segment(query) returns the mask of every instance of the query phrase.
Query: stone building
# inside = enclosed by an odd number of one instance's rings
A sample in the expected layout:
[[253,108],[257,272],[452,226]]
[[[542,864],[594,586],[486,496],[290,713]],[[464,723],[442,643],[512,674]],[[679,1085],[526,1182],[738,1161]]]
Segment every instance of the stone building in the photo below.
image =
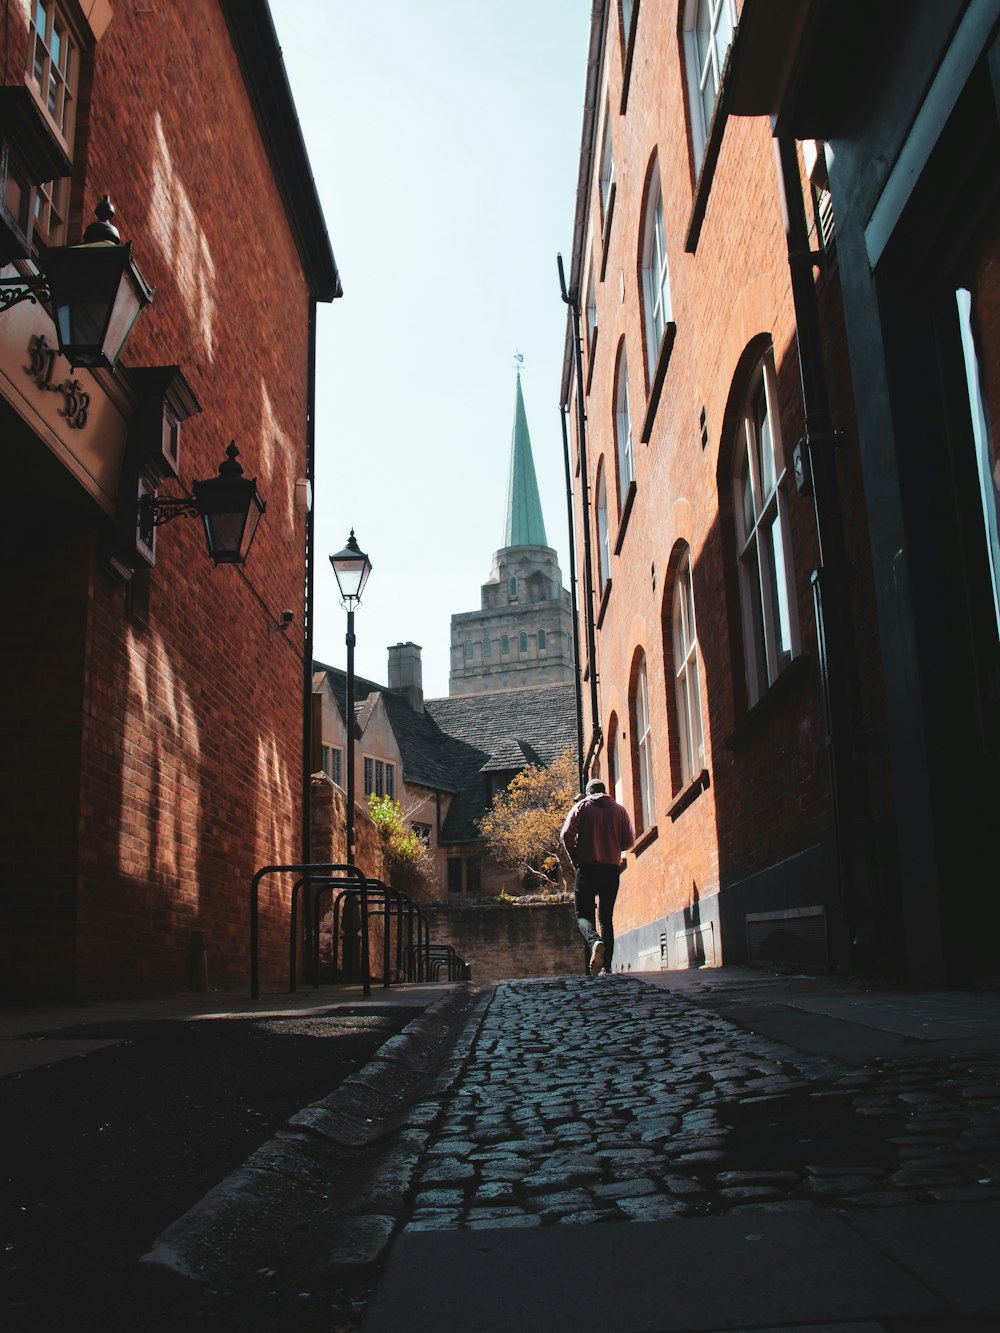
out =
[[453,696],[573,681],[576,672],[570,595],[563,587],[557,555],[547,542],[520,379],[518,371],[514,421],[508,479],[504,545],[494,553],[489,579],[482,585],[480,610],[452,615],[449,693]]
[[[145,7],[112,0],[14,0],[0,32],[4,85],[0,90],[0,259],[0,424],[5,445],[0,557],[8,632],[0,666],[0,996],[46,1000],[242,984],[248,977],[248,888],[257,867],[302,860],[308,834],[311,565],[307,493],[312,476],[316,305],[340,295],[340,284],[267,4],[262,0],[185,0]],[[54,319],[57,293],[8,305],[9,292],[43,273],[54,282],[53,249],[78,242],[106,194],[135,267],[134,290],[153,295],[112,366],[58,351],[70,321]],[[201,516],[231,440],[264,505],[245,565],[210,561]],[[262,979],[280,978],[287,967],[287,895],[276,887],[261,898]]]

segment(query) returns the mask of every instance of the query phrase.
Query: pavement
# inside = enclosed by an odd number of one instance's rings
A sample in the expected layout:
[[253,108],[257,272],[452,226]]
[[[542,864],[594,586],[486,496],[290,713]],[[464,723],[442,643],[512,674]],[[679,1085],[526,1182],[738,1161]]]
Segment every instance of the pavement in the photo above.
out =
[[[423,1004],[423,1013],[332,1095],[292,1116],[284,1129],[152,1243],[144,1261],[213,1287],[261,1268],[280,1223],[329,1160],[364,1151],[372,1167],[335,1218],[324,1213],[320,1250],[326,1275],[360,1283],[363,1333],[436,1333],[612,1329],[621,1332],[851,1329],[858,1333],[1000,1329],[1000,1286],[995,1259],[1000,1229],[1000,993],[875,991],[833,978],[777,976],[746,968],[514,980],[479,989],[469,984],[393,987],[360,1001],[354,987],[232,1005],[232,1012],[329,1012],[333,1004]],[[0,1075],[8,1068],[10,1038],[67,1026],[51,1012],[0,1016]],[[145,1017],[219,1012],[219,1000],[187,997],[139,1005]]]

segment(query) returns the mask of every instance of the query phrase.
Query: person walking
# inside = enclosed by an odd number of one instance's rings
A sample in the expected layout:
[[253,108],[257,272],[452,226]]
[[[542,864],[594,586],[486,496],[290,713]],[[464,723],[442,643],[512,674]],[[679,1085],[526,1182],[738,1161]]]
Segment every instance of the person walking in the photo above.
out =
[[[559,836],[575,869],[574,893],[577,922],[589,953],[588,968],[591,975],[611,972],[614,946],[613,913],[622,870],[625,864],[622,853],[634,845],[633,826],[627,810],[607,794],[605,785],[599,778],[587,782],[585,795],[569,810]],[[595,925],[598,919],[600,924],[600,935]]]

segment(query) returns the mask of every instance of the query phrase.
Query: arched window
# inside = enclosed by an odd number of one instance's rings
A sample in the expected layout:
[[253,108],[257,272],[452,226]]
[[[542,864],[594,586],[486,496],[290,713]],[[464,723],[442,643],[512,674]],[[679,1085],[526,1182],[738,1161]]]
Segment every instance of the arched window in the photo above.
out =
[[623,347],[619,362],[616,380],[615,395],[615,433],[619,490],[619,507],[623,507],[630,483],[635,479],[632,428],[629,394],[627,356]]
[[652,736],[650,724],[649,697],[645,655],[640,654],[635,673],[630,703],[635,769],[634,774],[637,832],[651,828],[655,822],[654,812],[655,808],[653,774]]
[[594,267],[592,262],[587,291],[586,319],[588,355],[593,356],[597,327],[596,281]]
[[482,656],[485,658],[491,657],[492,653],[491,642],[489,638],[484,638],[482,642]]
[[673,656],[681,770],[681,785],[687,785],[704,767],[704,742],[701,703],[699,653],[696,632],[695,613],[690,558],[690,553],[685,553],[676,576],[673,594],[672,619]]
[[652,379],[667,324],[671,317],[669,274],[665,235],[664,209],[658,166],[654,166],[644,222],[641,259],[642,287],[646,331],[648,378]]
[[739,424],[733,464],[733,493],[749,703],[756,703],[796,652],[797,632],[789,536],[784,464],[778,422],[773,407],[776,397],[773,360],[770,352],[752,376]]
[[516,600],[518,595],[517,586],[517,580],[515,576],[511,576],[508,581],[508,596],[510,600]]
[[613,714],[609,722],[607,751],[608,757],[608,790],[615,800],[622,804],[622,788],[621,769],[619,753],[618,724],[617,716]]
[[546,631],[543,629],[539,629],[537,635],[537,646],[539,651],[544,651],[546,648]]
[[599,590],[602,594],[610,576],[610,549],[605,472],[602,464],[599,471],[595,505],[596,513],[598,556]]
[[501,636],[501,655],[509,655],[509,637],[506,633]]
[[609,100],[605,99],[604,120],[599,182],[600,186],[601,213],[602,225],[606,237],[609,218],[609,211],[613,202],[612,192],[615,186],[615,169]]
[[474,651],[473,641],[467,640],[465,647],[465,656],[466,660],[472,660]]
[[519,652],[522,654],[526,654],[528,650],[528,639],[526,631],[519,634]]
[[734,0],[687,0],[684,22],[684,32],[686,71],[692,124],[692,136],[696,160],[700,162],[706,145],[720,86],[727,53],[731,44],[737,18]]

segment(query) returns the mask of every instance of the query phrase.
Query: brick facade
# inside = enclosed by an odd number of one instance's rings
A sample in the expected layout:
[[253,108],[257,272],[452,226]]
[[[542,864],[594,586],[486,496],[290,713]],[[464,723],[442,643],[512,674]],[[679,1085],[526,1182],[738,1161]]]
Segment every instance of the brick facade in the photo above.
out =
[[[6,433],[21,431],[26,446],[10,483],[20,516],[0,555],[24,628],[21,649],[2,658],[3,740],[2,994],[75,997],[165,991],[190,985],[193,937],[204,941],[213,985],[240,984],[248,975],[247,932],[249,879],[262,864],[301,860],[306,524],[294,503],[295,481],[310,471],[307,429],[311,308],[317,294],[293,227],[287,179],[279,189],[233,40],[242,20],[256,37],[270,22],[265,5],[251,5],[231,28],[226,5],[181,1],[155,10],[119,5],[86,59],[91,78],[75,163],[73,235],[105,192],[116,202],[118,224],[156,295],[132,333],[116,376],[127,388],[133,368],[177,363],[202,408],[180,427],[180,483],[167,481],[162,493],[180,495],[193,479],[214,476],[231,438],[268,504],[245,569],[211,566],[199,522],[184,518],[156,530],[156,562],[148,572],[108,513],[92,502],[58,461],[57,442],[36,435],[30,400],[22,409],[7,379],[0,405]],[[4,65],[9,78],[26,67],[26,20],[21,6],[13,6]],[[263,976],[279,975],[287,957],[286,924],[263,934]],[[107,392],[101,374],[78,371],[95,400]],[[134,600],[148,578],[148,614],[135,614]],[[290,630],[272,633],[285,609],[294,612]],[[34,320],[54,340],[43,311]]]
[[[795,487],[792,452],[805,431],[794,303],[774,146],[766,118],[728,118],[716,146],[696,155],[682,37],[684,7],[673,0],[642,0],[629,46],[614,3],[594,22],[601,58],[588,85],[589,148],[585,137],[571,282],[580,310],[586,432],[582,442],[570,330],[563,390],[572,425],[580,588],[586,585],[584,521],[591,527],[595,662],[585,661],[585,696],[587,740],[602,731],[591,772],[612,780],[641,830],[623,878],[616,914],[616,962],[623,966],[682,966],[768,955],[783,931],[790,960],[842,963],[847,948],[834,868],[834,825],[825,707],[810,576],[821,563],[813,498]],[[772,366],[767,401],[774,441],[787,570],[790,645],[781,669],[752,694],[745,619],[752,602],[740,581],[733,476],[748,396],[767,362]],[[872,587],[857,453],[849,444],[838,452],[837,475],[845,513],[845,538],[856,577],[853,614],[868,646],[858,676],[868,713],[881,707],[877,656],[871,650]],[[704,757],[683,771],[673,625],[678,576],[689,559],[695,612]],[[830,311],[823,353],[836,422],[853,441],[851,392],[834,269],[816,276],[817,299]],[[651,350],[645,327],[652,299],[644,289],[644,244],[657,181],[662,191],[670,309],[663,339]],[[653,816],[643,819],[636,698],[643,661],[648,684]],[[619,420],[621,367],[628,371],[634,477],[624,479]],[[601,203],[604,136],[611,135],[614,164],[613,203]],[[800,938],[804,910],[820,909],[827,945]],[[768,926],[750,931],[747,918],[775,913],[786,918],[781,928]],[[602,575],[601,480],[607,500],[606,568]],[[587,653],[586,598],[582,599],[580,641]],[[807,198],[810,188],[801,159],[798,187]]]

